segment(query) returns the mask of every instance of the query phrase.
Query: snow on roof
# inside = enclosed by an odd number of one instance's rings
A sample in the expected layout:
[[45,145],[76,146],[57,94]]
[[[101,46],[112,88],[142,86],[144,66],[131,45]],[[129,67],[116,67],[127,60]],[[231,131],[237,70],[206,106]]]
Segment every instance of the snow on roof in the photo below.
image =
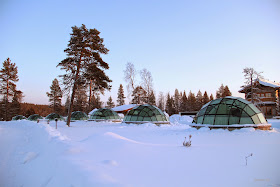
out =
[[125,111],[133,108],[139,105],[135,104],[130,104],[128,105],[123,105],[112,108],[112,110],[114,110],[116,112]]
[[[274,82],[267,80],[259,78],[257,79],[256,80],[255,78],[254,83],[257,81],[260,83],[258,84],[262,84],[261,85],[270,87],[275,88],[280,88],[280,83]],[[245,90],[245,88],[246,88],[250,85],[246,86],[240,89],[239,92],[241,92]]]
[[280,87],[280,83],[274,82],[268,80],[262,79],[259,78],[258,80],[261,85],[267,86],[275,88],[279,88]]

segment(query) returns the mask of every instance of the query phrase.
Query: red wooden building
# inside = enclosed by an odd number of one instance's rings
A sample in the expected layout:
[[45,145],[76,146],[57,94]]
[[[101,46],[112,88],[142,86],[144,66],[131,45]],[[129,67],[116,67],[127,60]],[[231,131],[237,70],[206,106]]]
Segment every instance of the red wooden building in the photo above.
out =
[[[269,117],[279,115],[279,106],[280,102],[279,99],[280,87],[280,83],[274,82],[258,78],[260,79],[256,79],[253,83],[254,91],[256,97],[254,97],[254,102],[261,110],[266,117]],[[239,90],[240,93],[245,93],[245,97],[248,101],[252,101],[251,96],[251,85],[248,85]]]

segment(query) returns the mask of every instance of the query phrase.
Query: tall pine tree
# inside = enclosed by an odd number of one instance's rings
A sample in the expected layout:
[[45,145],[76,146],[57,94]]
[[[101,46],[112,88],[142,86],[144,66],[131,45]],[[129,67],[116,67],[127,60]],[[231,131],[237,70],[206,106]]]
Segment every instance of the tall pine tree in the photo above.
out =
[[203,105],[203,97],[201,91],[199,90],[196,96],[196,100],[195,109],[197,111],[199,111]]
[[169,93],[168,93],[166,101],[166,112],[170,115],[176,114],[175,113],[175,105],[174,107],[175,103],[174,105],[174,100],[172,96],[171,97]]
[[[63,51],[67,53],[67,57],[56,66],[60,66],[62,70],[66,70],[66,74],[62,75],[63,81],[66,89],[71,89],[72,91],[69,110],[68,112],[67,125],[70,126],[71,113],[73,108],[73,104],[76,92],[79,85],[84,84],[89,80],[94,80],[95,77],[90,77],[92,76],[96,76],[89,73],[91,68],[99,71],[99,73],[104,72],[103,70],[109,69],[109,65],[101,58],[101,54],[107,54],[109,50],[104,46],[103,42],[103,38],[99,37],[100,33],[97,29],[87,29],[85,25],[80,26],[82,27],[73,26],[72,29],[71,37],[67,48]],[[96,82],[97,86],[99,86],[100,82]],[[105,84],[105,89],[110,89],[108,88]],[[91,76],[86,76],[87,73]],[[103,88],[104,84],[100,87]]]
[[18,72],[16,64],[11,62],[11,61],[8,57],[3,63],[3,67],[0,71],[0,94],[3,95],[3,116],[6,121],[11,119],[12,117],[12,115],[10,107],[10,101],[11,99],[15,94],[19,90],[16,90],[16,82],[18,82]]
[[108,98],[107,105],[106,107],[111,109],[112,108],[116,107],[115,106],[115,105],[111,96]]
[[188,111],[195,111],[196,107],[196,98],[194,94],[194,92],[193,94],[190,90],[188,97]]
[[208,96],[207,91],[205,91],[203,97],[203,105],[209,102],[210,100]]
[[186,92],[184,91],[182,96],[181,99],[180,110],[183,112],[187,111],[188,107],[187,108],[188,103],[188,99],[186,95]]
[[118,90],[117,105],[118,106],[124,105],[125,103],[125,99],[126,97],[124,95],[124,91],[123,86],[121,83],[120,86]]
[[178,112],[179,114],[180,106],[180,95],[178,89],[175,89],[174,98],[174,107],[176,115]]
[[140,86],[138,86],[133,90],[132,95],[132,99],[131,104],[142,104],[146,103],[147,99],[147,95],[146,91]]
[[49,98],[49,103],[50,101],[49,107],[52,108],[54,113],[59,113],[61,112],[62,106],[61,102],[62,96],[63,94],[58,81],[56,78],[53,81],[51,87],[50,85],[50,89],[51,91],[46,93]]

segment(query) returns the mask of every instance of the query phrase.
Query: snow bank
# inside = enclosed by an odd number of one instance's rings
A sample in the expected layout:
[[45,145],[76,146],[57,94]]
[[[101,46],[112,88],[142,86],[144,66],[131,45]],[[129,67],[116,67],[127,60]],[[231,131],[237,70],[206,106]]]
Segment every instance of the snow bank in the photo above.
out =
[[[170,117],[171,125],[164,125],[158,126],[151,123],[137,125],[133,124],[81,121],[71,123],[71,127],[67,127],[64,122],[58,122],[58,129],[55,129],[55,121],[49,124],[26,121],[0,122],[0,186],[102,186],[227,186],[276,186],[280,184],[279,172],[280,164],[279,158],[280,154],[280,120],[267,120],[272,125],[273,129],[269,131],[264,131],[247,128],[230,131],[223,129],[211,130],[205,127],[198,130],[190,127],[192,119],[187,116],[174,115]],[[185,138],[192,134],[192,146],[187,148],[182,145]],[[247,158],[247,166],[245,158],[252,153],[254,155]]]

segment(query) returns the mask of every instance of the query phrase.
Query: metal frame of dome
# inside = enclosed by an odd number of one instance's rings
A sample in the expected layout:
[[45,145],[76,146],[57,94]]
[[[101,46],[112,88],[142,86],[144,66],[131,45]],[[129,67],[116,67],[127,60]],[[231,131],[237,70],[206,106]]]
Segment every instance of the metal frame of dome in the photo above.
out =
[[31,115],[26,119],[32,121],[37,121],[39,119],[43,119],[43,117],[38,114],[34,114],[32,115]]
[[[73,122],[74,121],[84,120],[88,120],[88,116],[83,112],[79,111],[75,111],[73,112],[72,112],[71,116],[71,120],[69,120]],[[76,117],[74,116],[80,114],[78,115],[83,114],[84,117],[81,117],[81,119],[75,119]]]
[[52,113],[48,115],[44,118],[50,121],[57,119],[56,118],[61,121],[64,121],[64,118],[60,115],[56,113]]
[[90,116],[89,121],[98,121],[96,122],[103,121],[108,121],[117,122],[121,122],[121,120],[119,116],[116,112],[111,109],[105,108],[101,108],[93,112]]
[[131,123],[140,124],[145,123],[164,124],[168,124],[170,123],[166,115],[158,108],[152,105],[146,104],[142,104],[144,105],[137,106],[130,110],[126,115],[123,120],[123,123]]
[[27,119],[25,116],[21,115],[17,115],[13,117],[12,120],[14,121],[18,120],[22,120]]
[[211,101],[204,105],[196,115],[193,121],[197,125],[191,125],[194,127],[204,127],[206,126],[212,128],[232,128],[230,127],[236,128],[251,127],[263,129],[270,129],[271,125],[267,124],[267,122],[264,116],[260,110],[256,106],[250,102],[242,98],[236,97],[227,96],[227,97],[217,99]]

